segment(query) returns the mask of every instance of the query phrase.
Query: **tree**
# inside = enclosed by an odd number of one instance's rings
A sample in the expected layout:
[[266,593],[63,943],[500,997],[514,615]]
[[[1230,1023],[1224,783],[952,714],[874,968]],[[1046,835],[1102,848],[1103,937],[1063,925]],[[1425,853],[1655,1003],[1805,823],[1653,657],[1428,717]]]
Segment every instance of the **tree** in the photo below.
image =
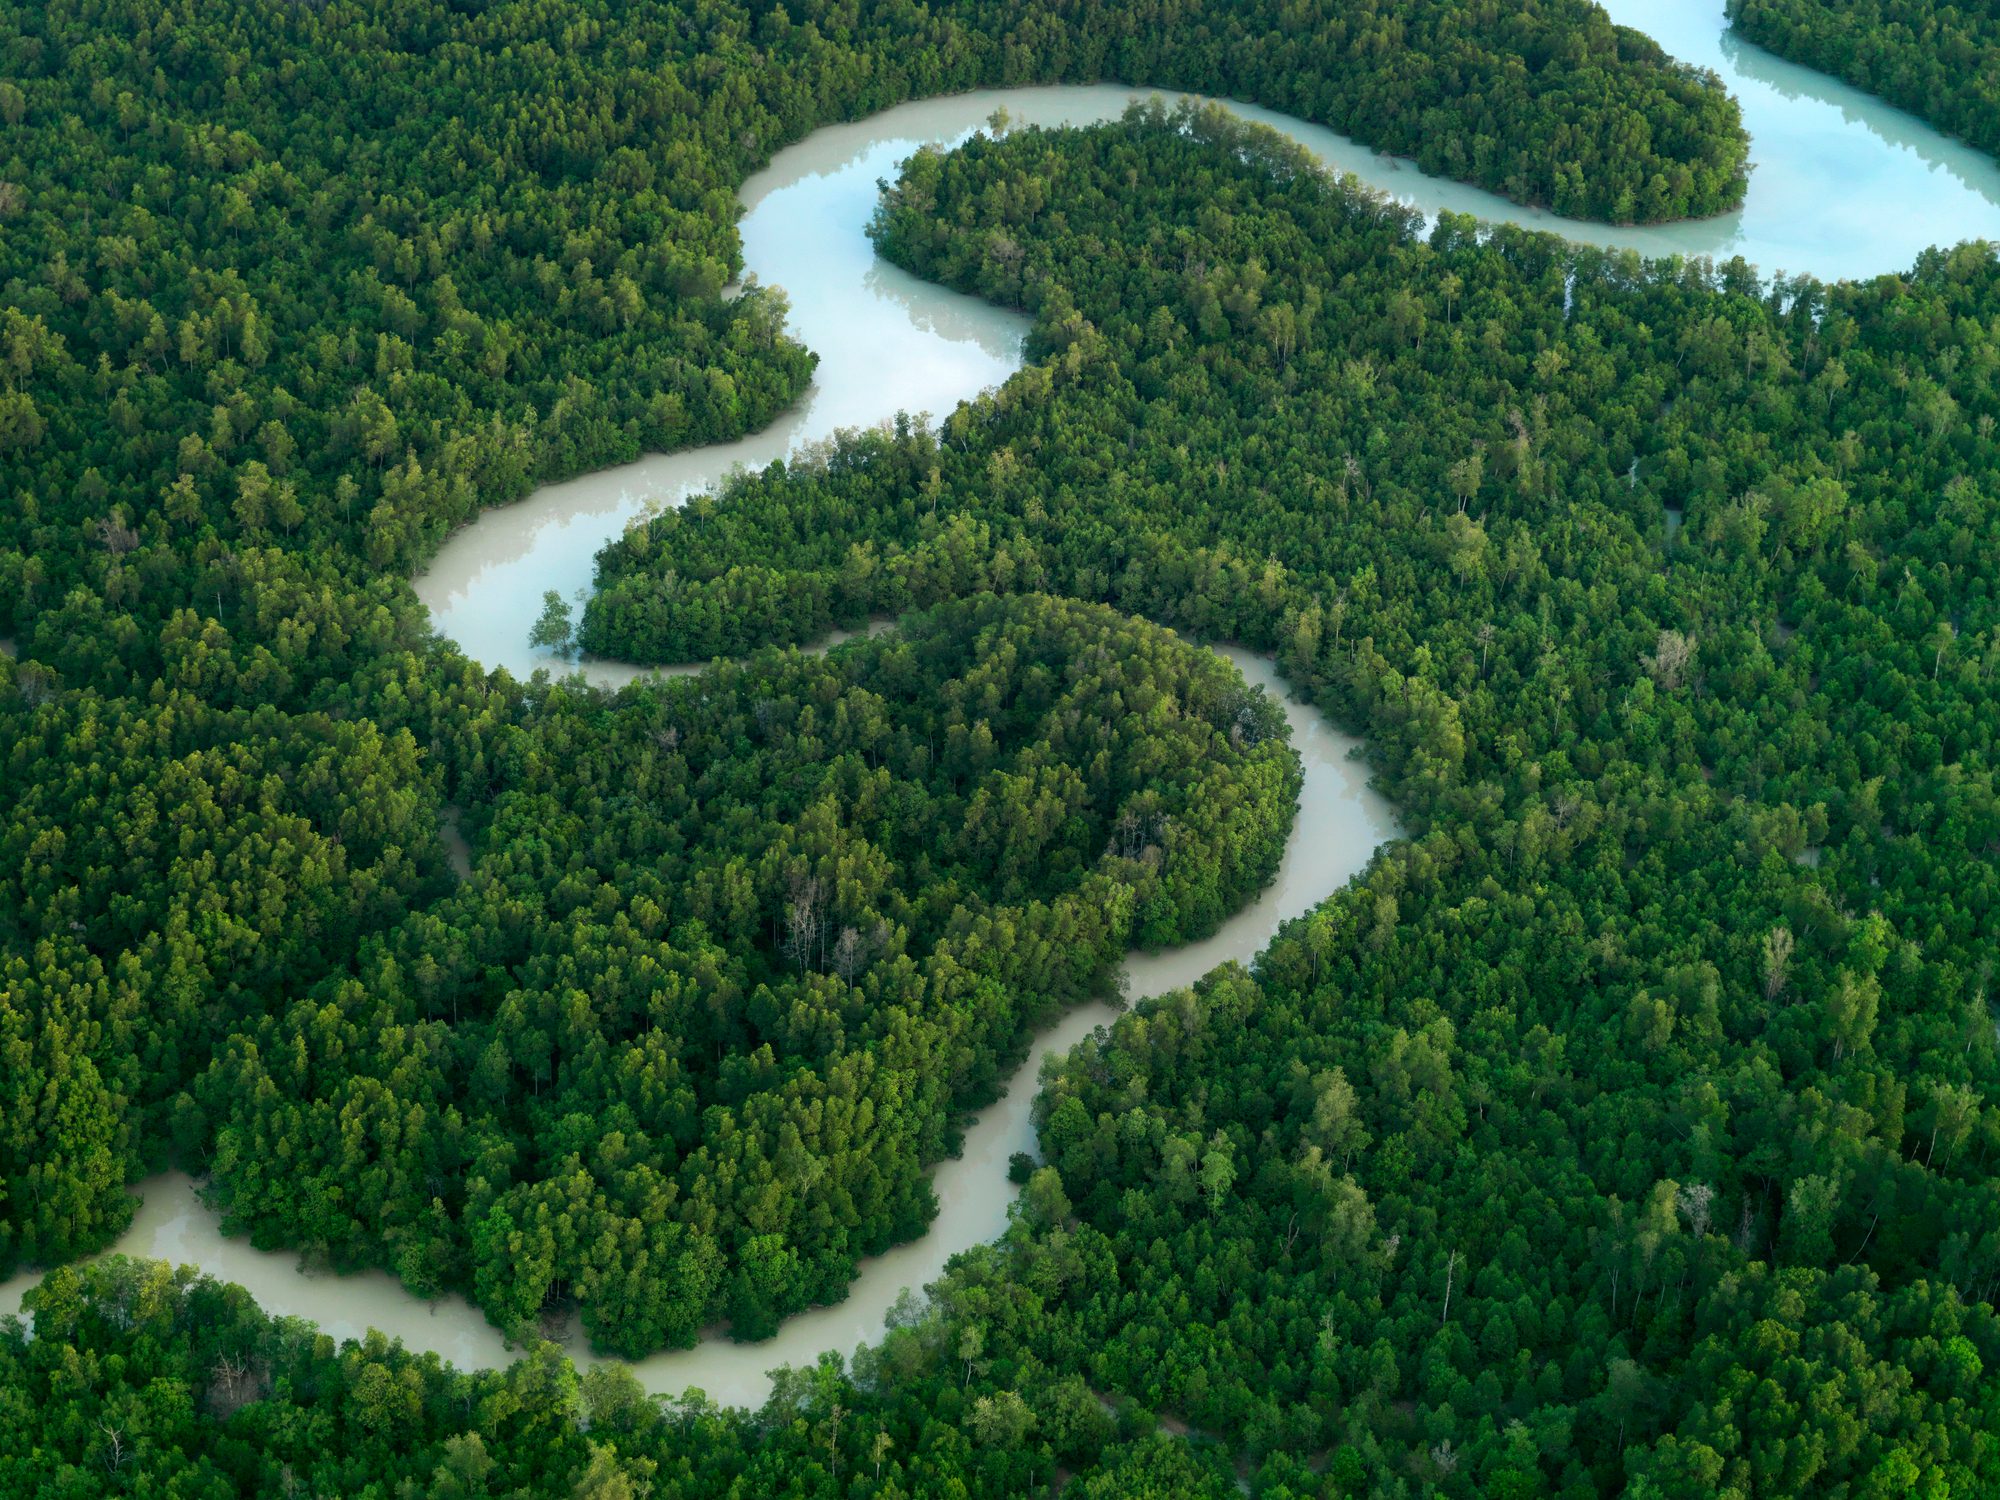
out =
[[571,611],[568,604],[556,590],[545,591],[542,612],[530,630],[529,642],[532,647],[548,650],[560,657],[567,657],[573,649]]
[[1660,687],[1669,692],[1679,690],[1696,655],[1697,643],[1693,637],[1672,629],[1661,629],[1653,653],[1641,656],[1642,664]]
[[1772,929],[1763,940],[1763,984],[1766,998],[1774,1000],[1782,993],[1786,985],[1790,961],[1794,948],[1793,934],[1784,925]]
[[970,1427],[975,1440],[987,1446],[1011,1451],[1021,1447],[1034,1424],[1034,1414],[1016,1392],[1001,1391],[991,1395],[982,1395],[973,1402],[970,1420]]

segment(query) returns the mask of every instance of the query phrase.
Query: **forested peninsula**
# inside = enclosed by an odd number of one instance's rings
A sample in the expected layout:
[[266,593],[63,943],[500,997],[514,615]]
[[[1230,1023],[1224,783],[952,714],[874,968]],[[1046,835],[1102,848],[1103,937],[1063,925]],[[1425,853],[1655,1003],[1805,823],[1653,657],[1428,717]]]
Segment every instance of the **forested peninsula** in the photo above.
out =
[[[1138,107],[1115,125],[994,134],[914,157],[886,189],[871,233],[889,261],[1033,317],[1026,370],[934,424],[909,418],[737,480],[604,551],[582,643],[641,662],[735,658],[617,693],[484,671],[434,635],[406,577],[454,526],[553,477],[768,424],[812,377],[772,289],[736,296],[735,185],[783,140],[906,97],[984,82],[1137,75],[1292,107],[1563,211],[1650,218],[1732,202],[1744,165],[1732,104],[1588,6],[1044,6],[106,3],[0,9],[0,630],[0,1269],[57,1264],[0,1336],[0,1491],[52,1496],[1231,1496],[1975,1496],[2000,1487],[2000,1043],[1993,1002],[2000,711],[2000,258],[1969,244],[1858,286],[1589,249],[1448,214],[1430,225],[1217,109]],[[1041,1023],[1104,986],[1122,952],[1204,934],[1270,877],[1300,783],[1279,707],[1189,638],[1240,640],[1365,742],[1410,834],[1246,966],[1143,1004],[1046,1073],[1010,1230],[901,1309],[879,1345],[785,1374],[760,1412],[649,1397],[617,1366],[581,1372],[539,1336],[545,1314],[574,1310],[600,1349],[634,1355],[722,1325],[746,1338],[844,1290],[860,1257],[923,1231],[932,1165]],[[127,1183],[170,1163],[201,1173],[230,1226],[328,1269],[384,1266],[415,1294],[464,1291],[521,1344],[518,1364],[473,1374],[376,1336],[342,1346],[204,1276],[120,1257],[78,1266],[130,1217]],[[815,656],[792,648],[881,614],[896,628]]]
[[1836,76],[1932,122],[1940,129],[1990,153],[2000,154],[2000,19],[1986,6],[1938,4],[1927,0],[1727,0],[1731,25],[1746,39],[1788,59]]

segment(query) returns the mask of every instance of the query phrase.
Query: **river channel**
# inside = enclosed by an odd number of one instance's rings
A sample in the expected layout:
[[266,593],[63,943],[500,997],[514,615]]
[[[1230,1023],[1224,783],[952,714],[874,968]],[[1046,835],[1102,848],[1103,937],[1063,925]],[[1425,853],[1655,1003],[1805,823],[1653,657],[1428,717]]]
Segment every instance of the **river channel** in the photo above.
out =
[[[797,407],[769,429],[739,442],[655,458],[546,488],[517,504],[488,512],[449,540],[415,585],[439,631],[488,668],[574,670],[526,643],[545,589],[580,598],[591,582],[593,556],[636,518],[813,443],[911,411],[941,416],[1018,369],[1027,325],[1022,317],[919,281],[877,260],[864,232],[879,187],[914,148],[958,141],[1003,106],[1019,125],[1087,124],[1115,117],[1141,90],[1111,85],[995,91],[910,104],[855,124],[827,127],[784,151],[742,188],[745,270],[790,294],[790,330],[821,356],[814,383]],[[1679,58],[1715,70],[1742,103],[1755,166],[1744,207],[1716,219],[1636,229],[1574,224],[1420,172],[1326,130],[1244,104],[1230,107],[1291,137],[1330,165],[1433,216],[1442,208],[1660,255],[1743,256],[1763,269],[1848,279],[1906,268],[1926,245],[2000,236],[2000,166],[1898,110],[1731,38],[1718,0],[1605,0],[1613,19],[1648,32]],[[1038,1038],[1032,1055],[966,1136],[964,1154],[935,1169],[940,1215],[924,1238],[864,1263],[846,1301],[790,1319],[771,1341],[745,1346],[714,1338],[635,1366],[647,1388],[677,1393],[691,1385],[724,1402],[756,1403],[769,1388],[768,1370],[877,1339],[900,1292],[934,1281],[951,1255],[1000,1233],[1011,1201],[1007,1157],[1033,1147],[1029,1111],[1041,1063],[1114,1015],[1104,1005],[1083,1008]],[[334,1336],[353,1337],[372,1327],[469,1368],[504,1365],[513,1355],[479,1312],[457,1297],[421,1303],[383,1273],[338,1277],[302,1273],[294,1258],[223,1237],[188,1179],[170,1174],[139,1186],[144,1203],[118,1250],[188,1263],[248,1287],[269,1312],[309,1317]],[[1282,699],[1307,770],[1299,814],[1277,881],[1206,943],[1129,960],[1126,992],[1134,999],[1186,984],[1226,960],[1251,961],[1284,920],[1309,910],[1356,875],[1396,829],[1392,811],[1368,786],[1349,739],[1287,696],[1267,660],[1228,650],[1238,668]],[[585,662],[580,667],[596,683],[615,686],[636,674],[621,663]],[[31,1276],[0,1286],[0,1314],[14,1309]]]

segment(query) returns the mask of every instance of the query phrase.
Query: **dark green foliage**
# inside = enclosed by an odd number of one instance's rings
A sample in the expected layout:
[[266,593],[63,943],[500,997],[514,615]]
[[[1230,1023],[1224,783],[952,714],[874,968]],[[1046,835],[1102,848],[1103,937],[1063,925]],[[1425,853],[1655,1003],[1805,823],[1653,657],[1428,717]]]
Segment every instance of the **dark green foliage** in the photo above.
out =
[[858,1259],[923,1231],[933,1209],[923,1170],[950,1149],[956,1113],[989,1097],[1031,1031],[1109,984],[1125,948],[1199,938],[1271,876],[1288,829],[1299,777],[1278,710],[1216,657],[1098,607],[1030,597],[951,604],[824,657],[774,654],[628,692],[614,705],[554,690],[495,758],[499,785],[472,880],[359,952],[356,969],[241,1027],[192,1087],[180,1147],[211,1163],[226,1220],[262,1242],[301,1244],[347,1266],[382,1260],[422,1294],[464,1285],[503,1329],[529,1329],[545,1304],[574,1299],[594,1340],[630,1355],[688,1342],[722,1316],[740,1337],[766,1337],[785,1314],[842,1296]]
[[1589,0],[1233,0],[1150,0],[1112,7],[1063,2],[1041,14],[995,0],[965,0],[938,8],[990,36],[1014,25],[1004,80],[1030,82],[1029,67],[1068,79],[1113,78],[1260,102],[1335,128],[1385,152],[1413,157],[1425,172],[1460,179],[1572,217],[1647,222],[1719,213],[1742,202],[1748,145],[1736,106],[1713,76],[1674,61],[1644,34],[1615,25]]
[[[1449,218],[1425,239],[1409,216],[1328,181],[1288,145],[1219,116],[1137,112],[1120,128],[1020,135],[914,159],[884,205],[877,242],[913,270],[1035,310],[1037,367],[933,433],[890,434],[633,534],[602,559],[604,618],[636,618],[662,568],[678,569],[688,612],[739,555],[831,620],[1016,578],[1264,645],[1366,735],[1419,837],[1240,972],[1153,1005],[1073,1055],[1037,1105],[1064,1212],[960,1277],[1037,1288],[1033,1311],[987,1321],[986,1350],[1023,1349],[1265,1452],[1349,1444],[1355,1493],[1421,1479],[1452,1493],[1894,1493],[1911,1475],[1961,1491],[1995,1483],[1993,1348],[1996,1044],[1988,993],[2000,808],[1993,785],[2000,637],[1992,532],[2000,265],[1984,246],[1929,253],[1909,275],[1857,287],[1760,283],[1743,265],[1657,264]],[[1908,1389],[1898,1416],[1855,1427],[1843,1414]],[[1799,1395],[1767,1417],[1743,1410],[1766,1379]],[[1916,1355],[1929,1319],[1958,1355]],[[1110,1253],[1116,1276],[1052,1269]],[[1819,1397],[1836,1366],[1856,1373],[1838,1401]]]
[[[1270,95],[1331,116],[1349,102],[1294,97],[1296,16],[1234,9],[1223,32],[1100,7],[767,7],[593,3],[81,4],[0,5],[0,631],[20,642],[0,719],[0,764],[7,767],[0,1141],[0,1268],[102,1245],[129,1213],[119,1186],[176,1150],[197,1169],[225,1138],[183,1091],[216,1057],[233,1077],[251,1036],[309,997],[323,1018],[464,984],[465,943],[431,907],[451,888],[436,828],[448,802],[487,828],[517,743],[548,700],[483,676],[434,642],[402,576],[474,512],[551,479],[663,448],[730,439],[770,421],[807,383],[813,357],[783,334],[780,296],[720,297],[740,266],[734,187],[777,148],[824,121],[979,83],[1125,73]],[[1476,61],[1527,140],[1604,140],[1594,89],[1630,130],[1686,146],[1691,171],[1742,144],[1726,98],[1610,36],[1598,12],[1573,2],[1519,21],[1503,10],[1451,15],[1454,66]],[[294,1199],[280,1224],[245,1207],[245,1221],[348,1260],[388,1255],[415,1287],[467,1276],[468,1247],[447,1237],[475,1160],[457,1137],[412,1147],[411,1175],[347,1201]],[[1352,127],[1408,137],[1413,102],[1465,90],[1384,20],[1379,42],[1426,83],[1408,100],[1376,97]],[[1226,879],[1137,914],[1141,940],[1214,920]],[[447,1064],[422,1028],[397,1026],[368,1045],[425,1076]],[[377,998],[374,951],[376,939],[414,966]],[[538,911],[564,867],[524,853]],[[356,1242],[357,1203],[410,1208]],[[1541,191],[1512,164],[1475,169],[1524,195]],[[1677,165],[1640,153],[1633,169],[1679,181]],[[1440,36],[1441,6],[1396,8]]]
[[896,1381],[878,1372],[848,1380],[836,1360],[786,1377],[760,1414],[726,1413],[701,1400],[654,1401],[617,1367],[579,1374],[551,1344],[534,1345],[506,1372],[466,1375],[375,1336],[339,1347],[300,1321],[267,1319],[242,1291],[157,1264],[120,1259],[51,1274],[34,1294],[34,1336],[0,1325],[0,1493],[60,1500],[163,1494],[212,1500],[305,1494],[465,1500],[469,1496],[557,1497],[580,1500],[762,1496],[1015,1497],[1067,1467],[1094,1474],[1088,1494],[1229,1495],[1224,1464],[1140,1429],[1121,1434],[1082,1382],[1025,1363],[1009,1367],[1016,1385],[965,1392],[952,1380]]
[[405,830],[437,815],[435,785],[409,732],[317,715],[213,706],[187,690],[160,691],[155,702],[50,688],[29,667],[0,663],[11,689],[0,700],[0,733],[10,805],[0,826],[0,941],[7,956],[0,1010],[7,1065],[0,1077],[0,1179],[9,1186],[0,1232],[0,1265],[58,1261],[100,1244],[131,1216],[124,1181],[161,1155],[169,1103],[195,1076],[210,1037],[261,1014],[273,998],[324,969],[323,947],[380,928],[447,887],[440,850],[405,851]]
[[1939,129],[1987,152],[2000,153],[2000,19],[1988,4],[1939,4],[1932,0],[1729,0],[1731,25],[1747,39],[1786,58],[1841,78],[1931,122]]
[[[617,1349],[684,1341],[708,1318],[761,1334],[929,1216],[924,1173],[1044,1019],[1101,984],[1122,947],[1205,932],[1269,873],[1297,784],[1273,704],[1139,615],[1276,651],[1291,682],[1363,733],[1414,835],[1258,959],[1143,1008],[1050,1073],[1013,1230],[972,1253],[872,1351],[785,1376],[760,1414],[646,1401],[613,1372],[580,1377],[545,1345],[490,1376],[264,1319],[238,1292],[120,1261],[47,1279],[27,1334],[0,1330],[0,1494],[1018,1495],[1068,1476],[1077,1493],[1336,1495],[1974,1495],[1999,1488],[2000,1115],[1990,965],[1996,914],[2000,266],[1985,247],[1940,251],[1865,287],[1761,282],[1745,265],[1645,264],[1446,216],[1432,234],[1226,117],[1189,112],[919,155],[884,203],[876,238],[904,266],[1035,313],[1034,367],[931,432],[907,421],[668,516],[605,553],[583,643],[659,658],[732,654],[895,612],[903,631],[817,659],[777,651],[621,696],[485,677],[432,639],[401,575],[479,505],[646,448],[734,436],[782,409],[811,372],[770,295],[725,303],[737,181],[817,122],[976,82],[1136,75],[1286,104],[1521,196],[1623,217],[1716,205],[1740,189],[1741,137],[1727,102],[1582,6],[766,6],[534,3],[110,4],[0,9],[0,610],[21,657],[0,663],[0,1266],[101,1246],[129,1213],[122,1182],[177,1156],[258,1239],[472,1293],[513,1331],[569,1302]],[[435,831],[451,806],[478,852],[457,882]]]
[[[514,499],[538,482],[663,448],[732,438],[768,422],[804,388],[813,358],[781,333],[782,299],[717,295],[740,267],[733,189],[748,171],[820,122],[981,83],[1125,73],[1255,93],[1332,116],[1351,101],[1293,98],[1294,21],[1256,36],[1091,7],[830,8],[560,4],[218,4],[186,9],[122,1],[0,6],[0,630],[19,639],[21,703],[59,700],[50,728],[9,716],[7,755],[29,789],[9,844],[22,868],[77,885],[63,908],[8,907],[6,1034],[32,1058],[10,1076],[0,1175],[41,1174],[0,1203],[0,1265],[101,1242],[124,1215],[116,1180],[160,1159],[170,1099],[241,1020],[352,967],[358,942],[442,890],[434,824],[447,796],[483,815],[494,788],[492,731],[533,706],[435,649],[401,576],[479,506]],[[1574,3],[1524,21],[1500,10],[1451,21],[1452,45],[1481,67],[1527,140],[1605,140],[1591,90],[1655,141],[1681,141],[1695,175],[1742,145],[1727,99],[1610,37],[1598,13]],[[359,769],[298,781],[301,738],[332,722]],[[1376,98],[1349,124],[1391,144],[1424,132],[1410,100]],[[1381,36],[1430,100],[1466,92],[1385,23]],[[301,834],[224,827],[242,798]],[[1475,167],[1493,185],[1543,193],[1512,158]],[[124,765],[94,754],[101,726],[137,747]],[[1639,154],[1632,170],[1680,182],[1681,165]],[[1531,74],[1505,54],[1523,36],[1537,49]],[[172,822],[182,792],[217,809]],[[207,792],[223,744],[233,783]],[[268,894],[221,867],[269,873]],[[1359,80],[1385,76],[1373,41]],[[1441,8],[1403,6],[1431,30]],[[44,778],[73,776],[52,803]]]

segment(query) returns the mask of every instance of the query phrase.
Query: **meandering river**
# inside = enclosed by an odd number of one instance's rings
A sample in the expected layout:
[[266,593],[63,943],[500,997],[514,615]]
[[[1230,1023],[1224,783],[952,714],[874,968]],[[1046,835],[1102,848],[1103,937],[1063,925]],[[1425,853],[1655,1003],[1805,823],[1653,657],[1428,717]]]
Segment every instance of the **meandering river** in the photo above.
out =
[[[579,599],[592,583],[594,555],[641,514],[710,488],[737,466],[759,467],[806,444],[907,411],[941,416],[1016,369],[1027,324],[1021,316],[923,282],[876,258],[864,232],[883,180],[918,146],[959,141],[1002,106],[1021,125],[1087,124],[1116,117],[1142,90],[1110,85],[989,91],[904,105],[859,123],[825,128],[784,151],[744,185],[741,230],[747,272],[791,295],[791,329],[822,361],[805,399],[769,429],[735,443],[655,457],[546,488],[517,504],[488,512],[450,539],[415,585],[440,630],[479,662],[521,674],[561,664],[526,643],[545,589]],[[1648,32],[1678,58],[1715,70],[1741,103],[1755,165],[1742,209],[1707,220],[1627,229],[1568,220],[1419,172],[1326,129],[1250,105],[1230,107],[1282,132],[1331,166],[1434,216],[1441,208],[1560,233],[1591,244],[1632,247],[1648,255],[1743,256],[1766,272],[1808,272],[1824,279],[1859,278],[1907,268],[1927,245],[2000,236],[2000,164],[1868,95],[1735,40],[1726,30],[1720,0],[1607,0],[1612,19]],[[630,679],[631,667],[588,661],[586,675],[607,685]]]
[[[925,1237],[865,1261],[844,1302],[793,1317],[772,1340],[744,1345],[713,1336],[691,1349],[662,1353],[632,1366],[647,1389],[678,1394],[691,1385],[724,1402],[758,1405],[768,1393],[772,1368],[812,1363],[826,1349],[846,1354],[882,1336],[888,1313],[905,1288],[919,1290],[939,1277],[951,1255],[1001,1234],[1015,1191],[1006,1178],[1009,1157],[1035,1148],[1030,1109],[1042,1061],[1063,1052],[1118,1013],[1107,1003],[1078,1008],[1037,1038],[1029,1058],[965,1135],[961,1156],[938,1164],[932,1178],[940,1212]],[[1299,813],[1272,884],[1207,940],[1156,954],[1129,954],[1124,973],[1126,994],[1134,1000],[1185,985],[1230,959],[1247,961],[1266,946],[1282,922],[1312,908],[1360,871],[1380,844],[1397,833],[1393,810],[1367,783],[1367,771],[1351,754],[1357,743],[1285,693],[1268,659],[1226,645],[1218,648],[1247,678],[1280,698],[1305,769]],[[457,1295],[423,1303],[383,1271],[344,1276],[302,1274],[294,1253],[256,1251],[245,1240],[225,1237],[189,1179],[177,1173],[152,1178],[138,1188],[144,1202],[116,1250],[191,1265],[248,1288],[269,1313],[307,1317],[336,1338],[358,1338],[374,1327],[465,1368],[497,1368],[515,1357],[481,1313]],[[26,1275],[0,1287],[0,1315],[14,1310],[35,1277]],[[571,1340],[570,1353],[585,1365],[596,1361],[582,1342]]]
[[[870,425],[907,410],[940,416],[1018,368],[1026,325],[1021,317],[918,281],[876,260],[863,232],[882,180],[918,145],[958,141],[1002,105],[1019,124],[1083,124],[1115,117],[1140,90],[1106,86],[988,92],[908,105],[856,124],[826,128],[783,152],[742,189],[746,269],[791,294],[791,330],[822,357],[814,384],[797,408],[767,431],[733,444],[660,457],[546,488],[518,504],[486,513],[449,541],[416,585],[439,630],[481,663],[522,674],[560,664],[526,644],[544,589],[578,597],[590,584],[594,554],[636,517],[846,428]],[[1743,256],[1765,270],[1854,278],[1905,268],[1926,245],[2000,236],[2000,167],[1896,109],[1731,39],[1718,0],[1604,0],[1614,19],[1648,32],[1677,57],[1716,70],[1742,103],[1755,167],[1743,209],[1711,220],[1632,230],[1577,224],[1425,175],[1330,132],[1252,106],[1234,106],[1243,116],[1274,126],[1327,162],[1431,215],[1446,208],[1654,254]],[[964,1155],[935,1170],[940,1216],[925,1238],[865,1263],[846,1302],[789,1320],[773,1340],[750,1346],[714,1340],[636,1366],[649,1389],[677,1392],[692,1385],[723,1401],[756,1403],[769,1388],[767,1371],[878,1338],[897,1295],[935,1279],[950,1256],[1001,1232],[1013,1194],[1004,1177],[1008,1156],[1033,1147],[1028,1111],[1042,1058],[1066,1049],[1113,1013],[1101,1005],[1078,1011],[1038,1039],[1032,1056],[966,1136]],[[247,1286],[270,1312],[310,1317],[333,1336],[357,1336],[372,1326],[465,1367],[494,1367],[512,1358],[496,1332],[460,1298],[419,1303],[382,1272],[339,1278],[302,1274],[293,1258],[225,1238],[185,1177],[165,1176],[142,1185],[143,1205],[118,1250],[188,1263]],[[1354,744],[1297,702],[1284,703],[1307,770],[1299,817],[1275,884],[1206,943],[1129,960],[1128,993],[1137,998],[1187,983],[1226,959],[1251,960],[1285,919],[1310,909],[1358,873],[1396,824],[1350,754]],[[1266,660],[1229,650],[1244,675],[1285,697]],[[630,679],[633,668],[588,661],[581,669],[604,685]],[[0,1286],[0,1313],[14,1310],[32,1277]]]

